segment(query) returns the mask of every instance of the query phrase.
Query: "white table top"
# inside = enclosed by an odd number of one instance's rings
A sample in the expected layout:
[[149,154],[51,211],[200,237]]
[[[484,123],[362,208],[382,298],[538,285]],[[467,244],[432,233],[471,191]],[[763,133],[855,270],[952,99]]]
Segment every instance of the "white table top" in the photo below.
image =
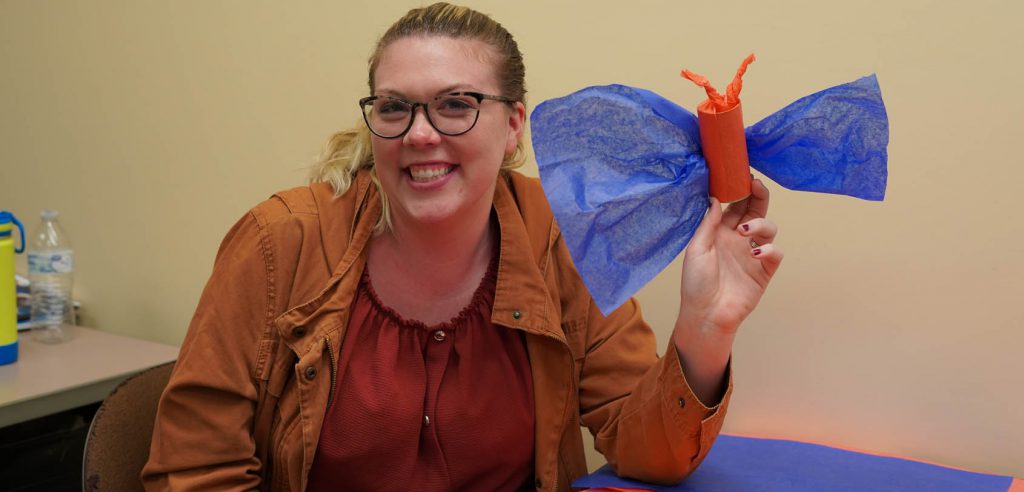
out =
[[102,400],[123,380],[141,371],[176,359],[179,349],[175,347],[77,326],[64,326],[72,338],[68,342],[57,344],[45,344],[34,341],[28,332],[19,333],[19,357],[16,363],[0,366],[0,427],[13,424]]

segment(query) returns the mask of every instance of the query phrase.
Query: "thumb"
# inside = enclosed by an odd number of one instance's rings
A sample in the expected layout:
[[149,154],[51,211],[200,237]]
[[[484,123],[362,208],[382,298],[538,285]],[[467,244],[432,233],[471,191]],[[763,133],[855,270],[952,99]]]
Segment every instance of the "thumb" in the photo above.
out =
[[715,243],[715,232],[721,223],[723,214],[720,202],[712,196],[709,200],[708,209],[702,221],[695,232],[688,248],[696,253],[702,253],[711,249]]

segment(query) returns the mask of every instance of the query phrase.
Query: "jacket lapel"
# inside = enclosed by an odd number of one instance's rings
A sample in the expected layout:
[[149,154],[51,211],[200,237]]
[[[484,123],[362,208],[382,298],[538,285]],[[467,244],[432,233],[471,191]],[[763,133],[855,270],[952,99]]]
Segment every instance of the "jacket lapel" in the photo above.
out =
[[558,454],[564,427],[574,404],[574,361],[560,323],[560,305],[549,289],[545,276],[550,249],[557,232],[549,211],[546,220],[542,209],[547,206],[546,201],[531,200],[529,196],[519,196],[520,189],[513,190],[516,184],[529,189],[529,183],[515,183],[513,175],[500,177],[495,191],[494,206],[500,225],[501,245],[495,299],[492,314],[493,323],[525,331],[534,389],[535,411],[535,474],[547,490],[557,481]]

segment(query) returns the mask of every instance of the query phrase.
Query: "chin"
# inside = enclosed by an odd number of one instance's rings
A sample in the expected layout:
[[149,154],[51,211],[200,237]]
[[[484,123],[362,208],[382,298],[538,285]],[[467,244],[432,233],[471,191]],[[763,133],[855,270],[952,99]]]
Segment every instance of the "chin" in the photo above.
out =
[[404,214],[409,221],[413,224],[430,225],[438,225],[457,220],[460,215],[466,213],[463,208],[453,204],[422,203],[410,209],[404,210]]

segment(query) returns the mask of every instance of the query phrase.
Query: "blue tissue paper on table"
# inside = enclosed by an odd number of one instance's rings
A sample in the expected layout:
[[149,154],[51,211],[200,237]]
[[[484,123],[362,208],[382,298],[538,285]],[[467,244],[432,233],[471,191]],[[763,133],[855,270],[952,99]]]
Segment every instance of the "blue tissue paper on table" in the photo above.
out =
[[816,444],[785,440],[742,437],[723,434],[719,436],[704,462],[681,484],[673,486],[660,486],[618,477],[607,465],[592,474],[575,481],[571,486],[582,488],[615,487],[643,489],[658,492],[737,492],[748,491],[771,492],[800,492],[804,491],[859,492],[947,491],[968,492],[1006,492],[1013,481],[1013,477],[983,474],[898,458],[873,455],[844,450]]
[[[688,243],[708,207],[708,170],[701,150],[697,116],[652,92],[622,85],[592,87],[540,104],[531,115],[532,137],[543,186],[578,271],[600,310],[606,314],[616,309],[669,264]],[[785,187],[797,190],[844,194],[870,200],[881,200],[885,193],[888,134],[888,122],[877,81],[873,75],[802,98],[746,130],[750,165]]]

